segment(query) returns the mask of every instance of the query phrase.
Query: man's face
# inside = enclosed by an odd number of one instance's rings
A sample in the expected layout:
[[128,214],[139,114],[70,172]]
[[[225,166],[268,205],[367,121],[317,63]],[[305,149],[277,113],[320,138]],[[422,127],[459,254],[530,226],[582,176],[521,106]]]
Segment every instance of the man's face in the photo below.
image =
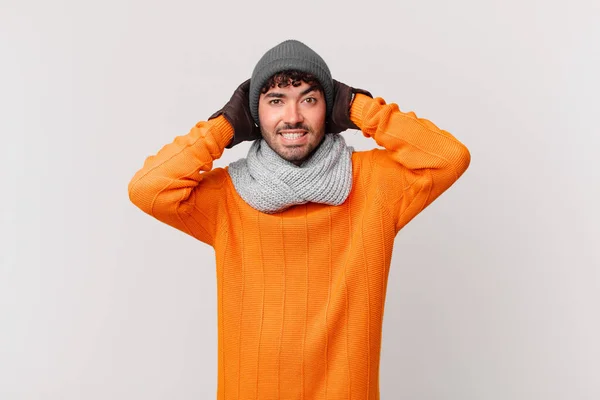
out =
[[326,106],[324,97],[322,92],[309,84],[304,82],[295,88],[291,84],[284,88],[274,87],[267,92],[260,95],[258,112],[262,136],[271,148],[280,156],[286,160],[299,165],[308,158],[321,142],[325,133]]

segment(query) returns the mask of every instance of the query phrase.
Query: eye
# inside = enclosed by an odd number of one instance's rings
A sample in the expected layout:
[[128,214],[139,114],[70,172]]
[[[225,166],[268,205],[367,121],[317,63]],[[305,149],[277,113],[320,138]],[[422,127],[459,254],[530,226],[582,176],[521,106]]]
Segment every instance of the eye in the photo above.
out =
[[279,99],[273,99],[269,101],[269,104],[276,105],[277,105],[281,104],[281,100]]
[[306,98],[304,101],[310,104],[313,104],[317,102],[316,98],[312,97],[308,97],[310,98]]

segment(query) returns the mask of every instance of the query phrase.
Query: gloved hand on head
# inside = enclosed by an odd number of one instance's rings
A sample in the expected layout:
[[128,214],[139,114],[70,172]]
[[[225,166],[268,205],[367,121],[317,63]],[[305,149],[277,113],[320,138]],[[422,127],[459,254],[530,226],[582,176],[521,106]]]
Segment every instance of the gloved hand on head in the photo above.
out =
[[241,84],[235,91],[228,103],[222,108],[209,117],[209,120],[215,118],[220,115],[223,115],[233,128],[234,132],[233,140],[225,147],[230,148],[244,141],[252,141],[261,138],[260,130],[252,117],[249,106],[249,99],[250,78]]

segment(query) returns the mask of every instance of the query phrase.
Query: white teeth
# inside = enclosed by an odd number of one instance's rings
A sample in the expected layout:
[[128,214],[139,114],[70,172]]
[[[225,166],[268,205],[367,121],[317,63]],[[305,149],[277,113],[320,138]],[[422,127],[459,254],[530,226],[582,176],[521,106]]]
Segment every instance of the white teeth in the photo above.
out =
[[304,135],[301,133],[283,133],[282,136],[287,139],[296,139],[301,137]]

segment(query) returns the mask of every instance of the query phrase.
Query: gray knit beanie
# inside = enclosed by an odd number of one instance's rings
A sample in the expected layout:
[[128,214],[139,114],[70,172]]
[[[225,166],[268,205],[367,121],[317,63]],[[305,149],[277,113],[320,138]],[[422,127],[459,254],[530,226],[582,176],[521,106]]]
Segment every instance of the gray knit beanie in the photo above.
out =
[[251,77],[249,96],[250,110],[253,118],[257,124],[259,124],[258,111],[258,104],[261,89],[271,76],[277,73],[288,70],[293,70],[313,74],[323,87],[326,102],[327,114],[328,116],[331,112],[334,100],[334,87],[330,71],[327,65],[321,57],[314,51],[304,44],[296,40],[286,40],[266,52],[259,61],[255,67]]

